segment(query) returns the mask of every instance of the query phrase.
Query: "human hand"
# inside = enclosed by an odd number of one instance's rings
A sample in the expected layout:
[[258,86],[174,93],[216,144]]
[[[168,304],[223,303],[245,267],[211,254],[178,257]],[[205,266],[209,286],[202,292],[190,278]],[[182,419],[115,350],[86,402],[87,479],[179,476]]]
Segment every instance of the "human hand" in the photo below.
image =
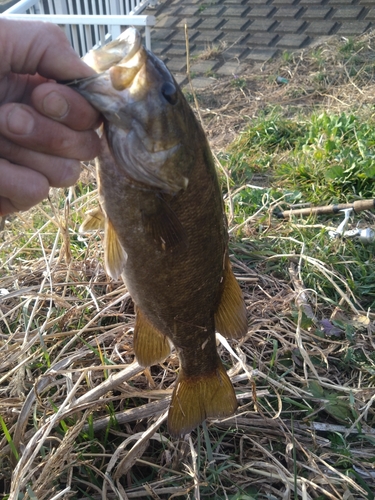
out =
[[95,72],[79,59],[61,29],[53,24],[31,21],[19,21],[0,18],[0,216],[29,208],[47,197],[50,187],[66,187],[72,185],[78,179],[80,172],[80,160],[90,160],[99,154],[99,139],[94,130],[99,125],[99,115],[86,100],[71,88],[55,83],[55,80],[66,80],[91,76]]

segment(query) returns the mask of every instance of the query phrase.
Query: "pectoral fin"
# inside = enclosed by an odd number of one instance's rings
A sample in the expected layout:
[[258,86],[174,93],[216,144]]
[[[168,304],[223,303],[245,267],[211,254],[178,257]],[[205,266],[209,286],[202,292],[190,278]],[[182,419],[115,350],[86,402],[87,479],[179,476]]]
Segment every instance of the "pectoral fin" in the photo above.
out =
[[239,338],[246,334],[248,326],[247,321],[246,307],[244,301],[241,289],[233,273],[230,262],[229,257],[226,255],[223,278],[223,289],[220,303],[215,315],[215,327],[217,331],[227,338]]
[[153,365],[164,360],[170,354],[170,346],[166,336],[164,335],[152,325],[143,313],[142,313],[138,307],[136,309],[136,321],[134,331],[134,349],[137,360],[140,365],[145,367]]
[[233,414],[237,408],[237,402],[235,393],[230,380],[220,360],[217,368],[211,373],[194,377],[186,377],[181,369],[176,387],[173,393],[168,416],[168,430],[172,436],[177,437],[187,434],[208,417],[217,418],[227,417]]
[[124,266],[126,262],[126,253],[121,244],[110,220],[106,217],[105,224],[104,253],[106,271],[113,279],[117,279],[123,271]]
[[142,219],[145,230],[151,234],[155,242],[162,250],[169,251],[175,250],[177,247],[184,248],[187,244],[187,238],[185,230],[178,218],[169,205],[167,201],[164,200],[162,196],[158,196],[156,200],[156,209],[151,213],[142,213]]
[[100,206],[99,207],[88,212],[87,213],[85,218],[83,222],[79,228],[79,233],[84,233],[99,230],[104,230],[105,226],[105,216],[103,211]]
[[112,224],[110,220],[105,215],[101,207],[99,207],[88,212],[84,220],[79,229],[80,234],[81,233],[89,232],[97,230],[105,230],[104,245],[104,249],[105,267],[108,274],[114,279],[118,279],[122,272],[126,261],[126,253],[122,247],[118,239]]

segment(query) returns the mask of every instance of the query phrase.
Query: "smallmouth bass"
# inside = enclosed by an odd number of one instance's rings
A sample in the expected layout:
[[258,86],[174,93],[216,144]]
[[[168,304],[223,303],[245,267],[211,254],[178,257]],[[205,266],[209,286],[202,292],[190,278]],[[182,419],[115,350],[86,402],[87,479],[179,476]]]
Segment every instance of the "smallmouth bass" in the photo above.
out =
[[149,366],[164,360],[168,355],[172,341],[180,361],[180,369],[168,414],[168,430],[175,437],[188,433],[208,417],[220,418],[232,415],[237,407],[235,392],[217,352],[215,330],[229,338],[238,338],[247,332],[246,309],[240,288],[233,274],[228,254],[228,237],[223,202],[214,163],[205,134],[173,77],[162,61],[142,46],[140,34],[133,28],[129,28],[117,39],[99,50],[91,52],[83,59],[97,71],[98,75],[74,82],[72,86],[103,114],[104,122],[100,156],[97,161],[100,209],[88,215],[81,228],[83,232],[104,227],[105,264],[108,274],[115,279],[122,275],[135,305],[134,352],[141,366]]

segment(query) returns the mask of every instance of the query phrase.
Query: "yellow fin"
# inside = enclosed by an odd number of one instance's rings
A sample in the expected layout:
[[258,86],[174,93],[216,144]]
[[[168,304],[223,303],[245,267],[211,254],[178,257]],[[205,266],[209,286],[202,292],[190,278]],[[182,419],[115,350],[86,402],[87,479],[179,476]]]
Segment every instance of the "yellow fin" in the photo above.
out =
[[164,360],[170,354],[170,346],[167,337],[154,327],[140,310],[139,308],[136,308],[136,320],[134,332],[134,350],[138,363],[142,366],[150,366]]
[[247,323],[247,313],[245,304],[241,289],[233,273],[228,255],[227,255],[225,263],[223,279],[223,290],[220,303],[215,315],[215,327],[217,331],[227,338],[237,338],[241,337],[247,333],[248,326]]
[[103,210],[99,207],[92,210],[87,213],[85,218],[79,229],[79,233],[83,233],[98,230],[103,230],[105,226],[105,216]]
[[105,224],[105,234],[104,249],[105,265],[107,273],[114,279],[118,279],[123,271],[124,266],[126,262],[126,253],[121,244],[110,220],[106,217]]
[[237,402],[234,390],[230,380],[220,360],[218,366],[211,374],[193,377],[187,377],[181,372],[178,379],[176,388],[173,393],[168,418],[168,429],[170,434],[174,437],[178,437],[186,434],[190,432],[207,418],[221,418],[230,416],[237,410]]

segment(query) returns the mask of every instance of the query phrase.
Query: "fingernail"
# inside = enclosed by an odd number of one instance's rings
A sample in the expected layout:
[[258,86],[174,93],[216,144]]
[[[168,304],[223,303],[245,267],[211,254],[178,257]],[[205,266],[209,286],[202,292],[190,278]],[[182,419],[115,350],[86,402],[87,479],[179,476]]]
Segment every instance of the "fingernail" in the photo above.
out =
[[69,105],[65,98],[55,91],[52,91],[44,98],[43,103],[43,109],[45,114],[53,118],[63,118],[67,113],[69,109]]
[[35,124],[33,115],[27,110],[18,106],[14,106],[9,113],[7,117],[7,121],[8,129],[11,133],[18,135],[26,135],[30,134],[33,130]]

